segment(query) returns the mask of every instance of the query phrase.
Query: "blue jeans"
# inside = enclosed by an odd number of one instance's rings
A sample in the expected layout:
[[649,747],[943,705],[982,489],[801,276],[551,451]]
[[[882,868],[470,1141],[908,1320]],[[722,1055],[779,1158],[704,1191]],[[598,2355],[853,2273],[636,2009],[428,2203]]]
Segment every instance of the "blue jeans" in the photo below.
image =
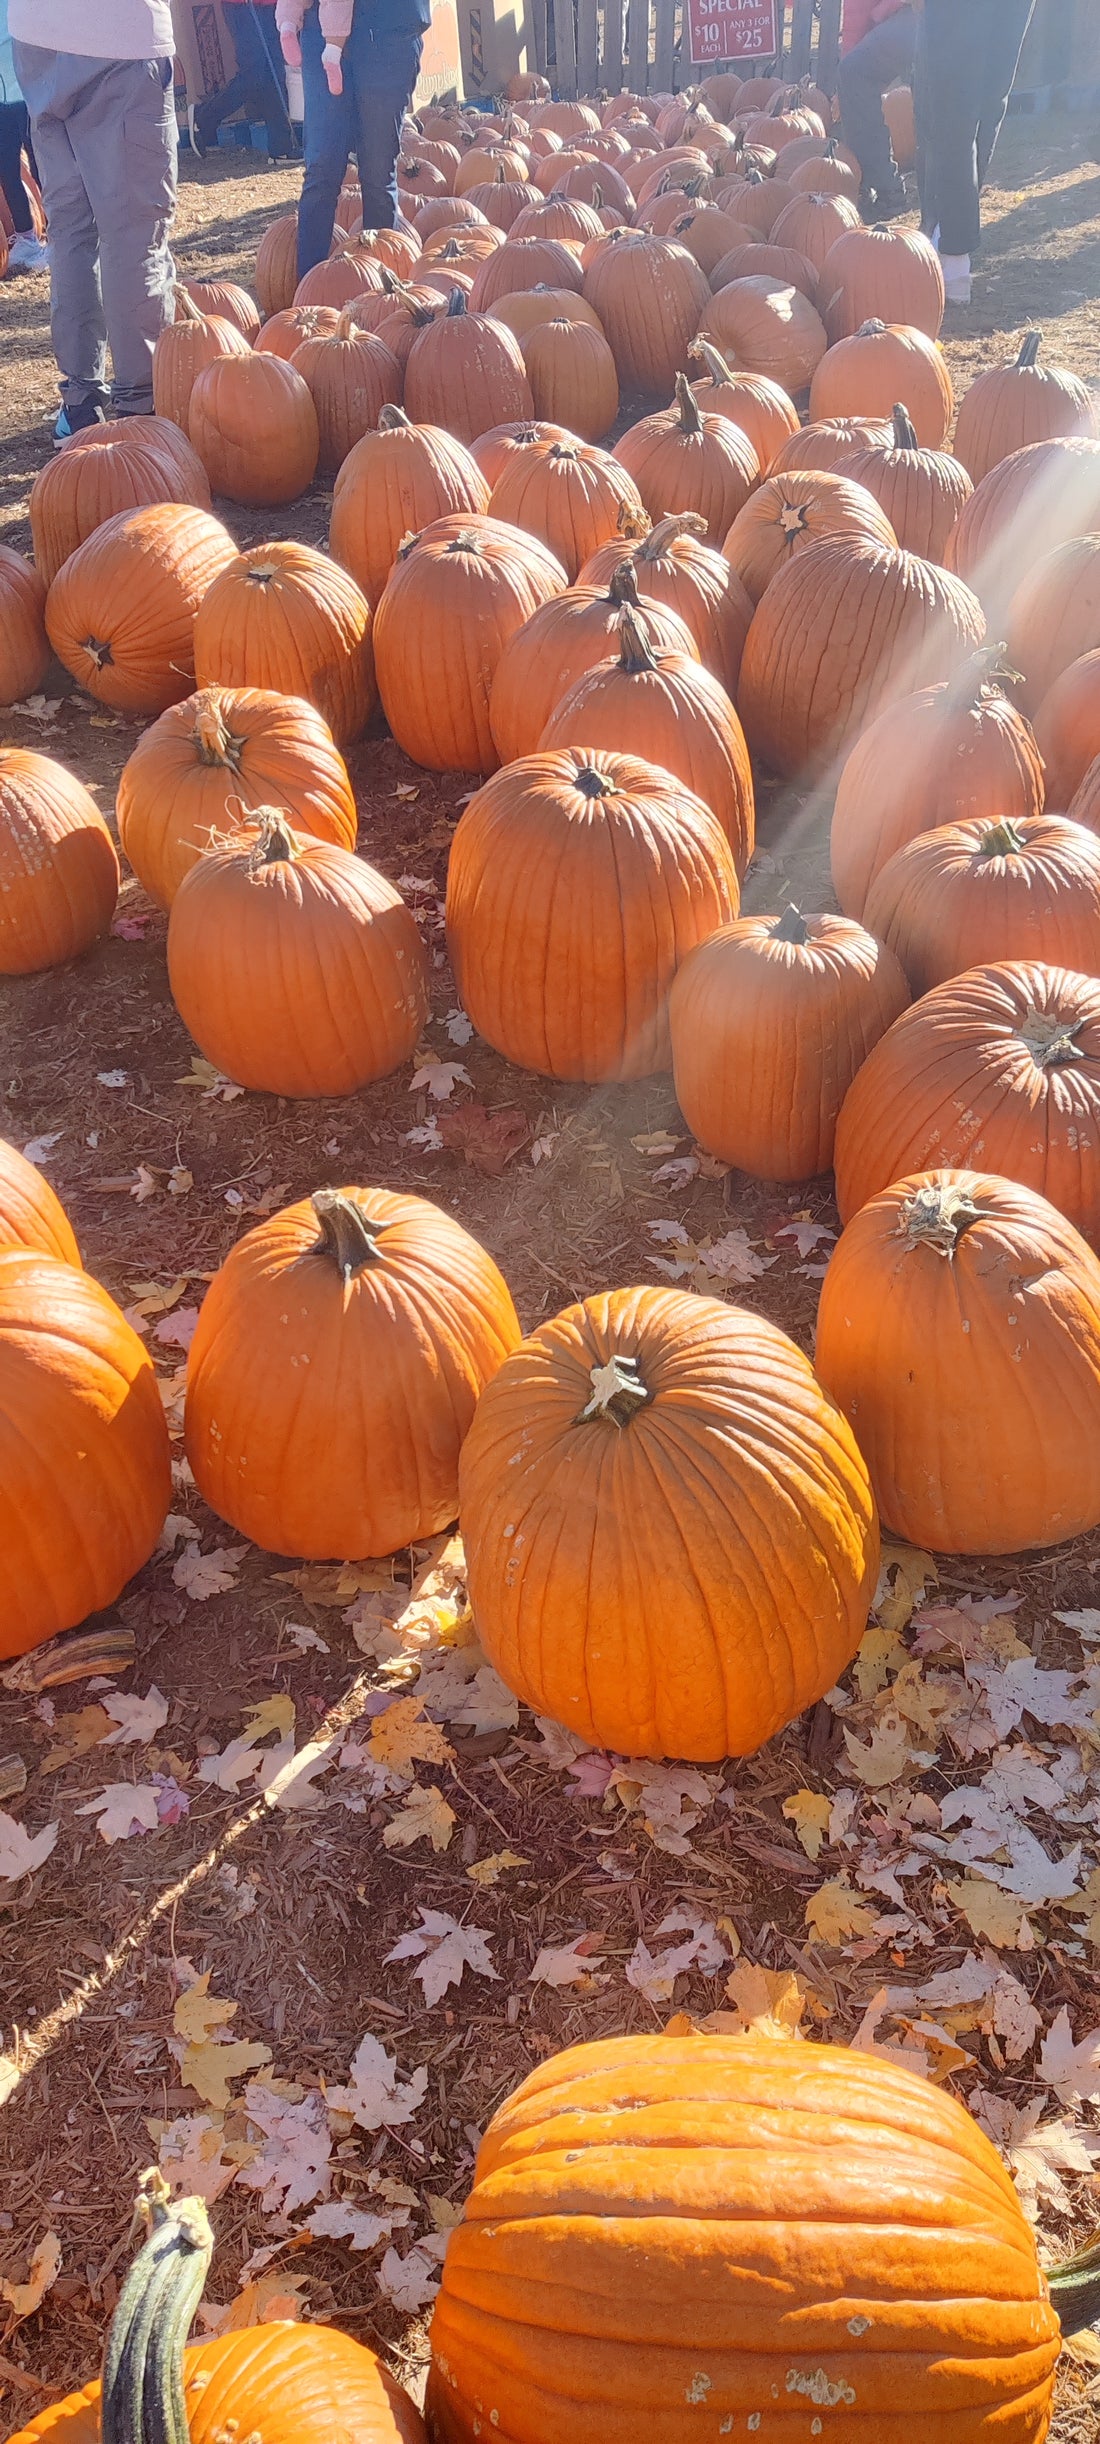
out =
[[318,11],[307,10],[301,37],[305,122],[304,130],[305,172],[298,219],[298,274],[300,278],[329,253],[338,197],[352,150],[357,154],[365,228],[394,227],[397,211],[396,163],[403,114],[411,98],[419,70],[422,38],[420,32],[374,34],[363,11],[357,7],[343,54],[343,93],[331,95],[321,63],[322,41]]

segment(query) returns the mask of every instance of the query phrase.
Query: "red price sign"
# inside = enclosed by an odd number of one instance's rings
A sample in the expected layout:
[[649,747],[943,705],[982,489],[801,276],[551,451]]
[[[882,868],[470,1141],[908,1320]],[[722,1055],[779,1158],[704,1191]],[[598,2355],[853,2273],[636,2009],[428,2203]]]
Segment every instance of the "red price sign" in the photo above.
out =
[[778,55],[779,43],[777,0],[687,0],[689,58],[693,66],[707,67],[719,62],[768,60]]

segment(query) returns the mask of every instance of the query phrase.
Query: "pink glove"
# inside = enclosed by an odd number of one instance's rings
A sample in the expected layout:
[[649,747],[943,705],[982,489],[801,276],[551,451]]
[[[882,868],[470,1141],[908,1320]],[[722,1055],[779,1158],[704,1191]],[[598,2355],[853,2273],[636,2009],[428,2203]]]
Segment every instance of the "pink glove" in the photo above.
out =
[[342,43],[325,42],[322,52],[322,63],[330,92],[333,96],[341,95],[343,88],[342,65]]
[[304,12],[304,0],[278,0],[276,11],[276,22],[283,58],[290,67],[299,68],[301,64],[301,51],[299,38]]

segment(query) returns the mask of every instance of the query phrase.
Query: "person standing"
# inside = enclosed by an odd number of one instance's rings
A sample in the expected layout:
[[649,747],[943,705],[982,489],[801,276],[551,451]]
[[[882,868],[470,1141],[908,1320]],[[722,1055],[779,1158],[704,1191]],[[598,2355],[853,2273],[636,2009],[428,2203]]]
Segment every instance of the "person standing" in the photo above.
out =
[[228,84],[196,105],[189,116],[193,149],[201,159],[214,142],[221,123],[241,109],[266,123],[267,150],[270,160],[297,156],[298,149],[289,115],[285,67],[275,20],[275,0],[223,0],[236,59],[236,72]]
[[940,251],[948,302],[965,305],[971,302],[972,258],[981,234],[980,196],[1004,118],[1036,0],[922,0],[917,49],[915,94],[920,152],[921,226]]
[[[57,444],[104,418],[109,398],[117,416],[152,412],[152,354],[156,338],[173,316],[173,269],[168,239],[175,205],[177,136],[173,94],[173,40],[169,0],[17,0],[8,0],[14,67],[27,104],[50,232],[52,340],[61,375],[62,407],[54,430]],[[114,377],[107,389],[107,343]]]
[[352,150],[357,155],[364,228],[394,227],[397,217],[396,167],[402,121],[417,82],[424,33],[430,22],[430,0],[354,0],[348,33],[335,26],[331,39],[321,20],[328,15],[328,0],[303,10],[299,0],[279,0],[278,17],[285,56],[293,63],[299,35],[305,111],[304,139],[305,169],[298,219],[298,278],[329,254],[340,190]]
[[882,107],[883,93],[897,81],[912,78],[917,44],[917,19],[911,0],[846,0],[843,23],[843,49],[838,71],[838,94],[844,138],[860,163],[861,179],[860,205],[867,219],[892,218],[907,208],[905,185],[893,154],[890,135]]
[[0,0],[0,187],[10,215],[14,234],[8,249],[8,272],[43,270],[49,266],[49,249],[36,233],[31,206],[22,175],[22,159],[25,151],[32,176],[37,180],[38,174],[33,152],[28,111],[15,74],[11,39],[8,27],[7,0]]

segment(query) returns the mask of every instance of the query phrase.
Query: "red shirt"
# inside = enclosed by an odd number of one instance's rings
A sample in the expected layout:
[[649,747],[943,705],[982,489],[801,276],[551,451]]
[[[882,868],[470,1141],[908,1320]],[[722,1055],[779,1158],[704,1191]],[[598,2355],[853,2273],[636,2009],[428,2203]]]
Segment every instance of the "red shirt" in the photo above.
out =
[[909,6],[911,0],[845,0],[842,40],[842,51],[847,55],[873,27]]

